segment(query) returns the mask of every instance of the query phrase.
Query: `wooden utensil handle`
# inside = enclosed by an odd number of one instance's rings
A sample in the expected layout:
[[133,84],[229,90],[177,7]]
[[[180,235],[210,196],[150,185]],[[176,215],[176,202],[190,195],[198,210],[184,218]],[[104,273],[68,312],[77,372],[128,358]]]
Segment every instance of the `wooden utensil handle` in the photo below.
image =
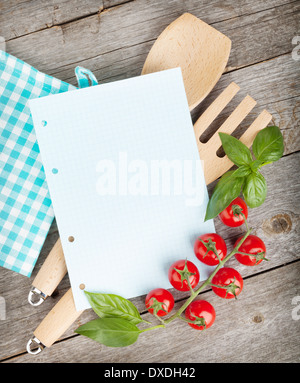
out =
[[82,313],[84,311],[76,311],[75,305],[71,288],[65,293],[65,294],[47,315],[34,332],[34,335],[44,346],[49,347],[58,339],[63,335],[63,334]]
[[50,296],[61,281],[67,272],[67,269],[63,252],[61,241],[62,240],[58,239],[35,278],[32,285],[46,295],[46,296]]

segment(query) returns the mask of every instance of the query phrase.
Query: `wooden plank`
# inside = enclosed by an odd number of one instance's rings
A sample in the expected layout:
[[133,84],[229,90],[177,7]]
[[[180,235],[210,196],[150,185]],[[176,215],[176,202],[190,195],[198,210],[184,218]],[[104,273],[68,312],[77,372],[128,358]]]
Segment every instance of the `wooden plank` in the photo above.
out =
[[[190,1],[186,3],[175,1],[162,2],[157,0],[149,2],[138,0],[113,8],[108,11],[69,23],[39,31],[7,42],[7,51],[50,75],[61,71],[59,78],[65,80],[71,77],[75,78],[73,70],[76,65],[83,65],[94,71],[106,72],[103,67],[109,67],[115,62],[122,61],[121,65],[125,64],[122,74],[126,73],[126,64],[123,57],[131,57],[143,55],[142,65],[151,45],[145,43],[154,41],[165,27],[184,12],[191,10],[195,16],[199,17],[208,22],[214,22],[215,27],[230,37],[233,41],[232,50],[228,66],[235,68],[248,65],[254,62],[261,61],[292,51],[291,40],[298,32],[299,2],[294,2],[253,14],[236,17],[226,21],[218,22],[219,14],[221,7],[213,7],[209,4],[210,12],[206,12],[207,8],[195,1]],[[108,53],[116,51],[116,56],[114,60],[110,59]],[[275,33],[278,29],[280,23],[280,34]],[[135,69],[140,73],[141,66]],[[277,44],[273,39],[276,34]],[[251,44],[248,43],[251,35]]]
[[70,1],[66,0],[48,0],[44,1],[36,0],[11,0],[9,1],[1,1],[0,8],[0,34],[7,40],[8,40],[57,25],[68,22],[72,20],[91,15],[101,11],[104,7],[103,0],[87,0],[83,1],[77,0]]
[[[299,276],[300,268],[300,261],[244,280],[244,288],[237,300],[229,301],[219,298],[211,290],[200,295],[201,299],[208,300],[216,309],[216,320],[212,327],[206,331],[201,333],[189,327],[187,323],[177,320],[171,323],[165,328],[159,329],[141,334],[137,342],[130,346],[118,349],[106,347],[82,336],[75,336],[67,341],[58,343],[36,356],[25,354],[8,362],[28,363],[43,362],[51,363],[66,362],[88,363],[93,362],[101,363],[138,362],[158,363],[167,362],[175,363],[232,362],[271,363],[300,361],[298,310],[292,298],[299,296],[300,290]],[[150,314],[144,314],[142,318],[157,323]]]
[[[263,171],[268,187],[268,194],[263,207],[249,210],[249,225],[254,228],[254,233],[260,236],[265,242],[267,249],[267,256],[271,262],[264,262],[254,267],[247,267],[239,264],[233,259],[229,261],[228,265],[234,267],[245,277],[260,273],[299,259],[298,245],[300,208],[299,204],[300,182],[299,176],[300,164],[300,152],[285,157],[273,164],[265,167]],[[27,302],[27,297],[30,287],[30,279],[7,270],[1,269],[0,290],[7,303],[7,320],[0,322],[0,359],[4,359],[25,351],[25,346],[33,331],[69,287],[68,278],[65,278],[59,287],[59,294],[49,299],[39,307],[32,307]],[[226,228],[217,218],[215,221],[216,231],[225,238],[229,250],[238,236],[243,232],[243,228]],[[33,279],[44,259],[57,239],[57,234],[54,227],[52,232],[48,237],[31,280]],[[64,334],[63,338],[73,335],[73,330],[93,317],[93,310],[86,310],[76,323]],[[144,296],[132,299],[142,313],[144,309]],[[191,254],[186,256],[197,265],[198,260],[195,258],[191,244]],[[181,299],[184,295],[179,293],[172,289],[176,299]],[[71,347],[68,351],[74,356]],[[213,185],[209,189],[211,193]]]
[[42,1],[38,0],[12,0],[0,2],[0,35],[4,37],[6,41],[55,26],[67,23],[96,14],[113,7],[129,2],[134,0],[86,0],[82,1],[76,0],[65,0],[61,1],[55,0],[46,0]]
[[106,9],[120,5],[122,5],[122,4],[130,1],[134,1],[132,0],[103,0],[103,5],[105,10]]
[[[70,22],[74,20],[90,16],[109,8],[133,1],[134,0],[88,0],[80,1],[76,0],[68,1],[48,0],[44,1],[34,0],[12,0],[0,2],[0,34],[8,40],[28,34],[57,25]],[[211,14],[213,7],[215,16],[212,22],[236,17],[245,14],[253,13],[291,2],[291,0],[280,1],[278,0],[269,0],[253,4],[249,0],[241,2],[238,6],[231,4],[224,5],[218,0],[212,1],[209,5],[204,1],[198,1],[192,0],[186,5],[191,11],[195,8],[201,7],[206,13]],[[182,9],[181,0],[175,1],[164,1],[168,9],[173,8]],[[153,7],[157,6],[153,1]]]

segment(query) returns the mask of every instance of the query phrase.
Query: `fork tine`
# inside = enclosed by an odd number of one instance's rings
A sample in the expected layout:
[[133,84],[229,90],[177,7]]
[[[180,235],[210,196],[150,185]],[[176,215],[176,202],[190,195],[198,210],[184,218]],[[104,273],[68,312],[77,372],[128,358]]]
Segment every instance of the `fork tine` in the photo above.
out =
[[240,141],[244,143],[247,147],[251,146],[256,135],[259,131],[268,125],[272,118],[272,116],[267,110],[263,110],[259,115],[253,122],[240,138]]
[[[203,144],[202,151],[199,150],[200,157],[201,159],[201,154],[205,160],[204,169],[205,178],[207,185],[214,181],[221,176],[233,166],[233,164],[226,155],[221,158],[217,156],[215,152],[216,148],[212,148],[213,152],[209,150]],[[247,129],[244,134],[240,137],[240,141],[244,143],[246,146],[250,147],[257,133],[266,126],[268,125],[272,118],[272,116],[267,110],[263,110],[259,115]]]
[[211,138],[206,145],[208,146],[210,150],[214,150],[217,151],[221,144],[221,141],[218,133],[221,132],[231,134],[244,119],[254,107],[256,105],[256,101],[251,97],[247,95],[229,116],[221,126],[214,134]]
[[233,82],[228,85],[225,89],[204,112],[199,118],[194,125],[194,130],[197,142],[198,142],[201,135],[221,112],[232,99],[236,94],[239,91],[240,87]]

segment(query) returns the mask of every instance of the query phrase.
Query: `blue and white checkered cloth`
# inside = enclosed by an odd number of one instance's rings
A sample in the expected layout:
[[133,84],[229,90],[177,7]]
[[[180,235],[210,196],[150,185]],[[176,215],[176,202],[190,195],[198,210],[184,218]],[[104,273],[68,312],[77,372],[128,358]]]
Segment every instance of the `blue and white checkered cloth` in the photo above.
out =
[[33,269],[54,217],[54,213],[52,207],[39,150],[27,101],[30,99],[72,90],[73,86],[40,72],[22,61],[5,52],[0,51],[0,193],[0,266],[10,269],[29,277]]

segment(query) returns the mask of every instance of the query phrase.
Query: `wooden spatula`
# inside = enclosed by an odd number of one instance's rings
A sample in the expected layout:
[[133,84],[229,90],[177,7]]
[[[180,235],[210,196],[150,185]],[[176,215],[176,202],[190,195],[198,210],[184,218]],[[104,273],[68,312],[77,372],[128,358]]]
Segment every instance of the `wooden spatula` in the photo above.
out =
[[[200,137],[226,106],[232,100],[239,90],[239,86],[232,82],[216,99],[205,111],[196,122],[194,126],[194,130],[200,157],[204,162],[204,172],[207,185],[211,183],[232,167],[232,163],[227,156],[220,158],[217,156],[217,152],[221,145],[221,141],[217,132],[232,133],[254,107],[256,103],[254,99],[247,95],[229,116],[214,135],[204,145],[200,141]],[[27,351],[33,353],[41,352],[44,346],[49,347],[64,333],[81,314],[83,311],[77,312],[75,306],[71,289],[70,288],[53,309],[49,313],[34,332],[34,337],[30,339],[27,345]],[[258,131],[262,129],[270,122],[272,117],[270,113],[265,110],[263,110],[245,132],[240,139],[246,145],[250,147]],[[36,349],[32,352],[33,344]]]
[[[180,67],[181,67],[186,92],[189,106],[191,110],[197,106],[210,92],[221,76],[224,70],[229,57],[231,46],[231,40],[227,37],[218,31],[191,14],[185,13],[169,25],[161,34],[157,39],[150,51],[146,59],[142,72],[144,74]],[[47,296],[51,295],[62,279],[67,272],[60,239],[57,242],[54,246],[33,282],[28,296],[28,300],[31,305],[37,306],[43,302]]]
[[210,92],[221,76],[224,70],[228,60],[231,48],[231,40],[227,37],[215,29],[196,17],[186,12],[169,25],[160,35],[151,49],[148,55],[141,74],[147,74],[177,67],[181,67],[187,97],[190,110],[194,109]]

